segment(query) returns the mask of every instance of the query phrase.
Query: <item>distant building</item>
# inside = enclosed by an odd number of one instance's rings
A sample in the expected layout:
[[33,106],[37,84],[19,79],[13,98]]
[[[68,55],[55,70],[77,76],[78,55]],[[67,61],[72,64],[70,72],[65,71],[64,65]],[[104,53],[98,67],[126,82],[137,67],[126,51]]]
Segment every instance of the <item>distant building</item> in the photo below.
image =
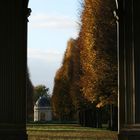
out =
[[43,96],[39,98],[36,102],[34,106],[34,121],[40,121],[44,122],[47,121],[51,121],[52,119],[52,110],[51,106],[50,101],[46,96]]

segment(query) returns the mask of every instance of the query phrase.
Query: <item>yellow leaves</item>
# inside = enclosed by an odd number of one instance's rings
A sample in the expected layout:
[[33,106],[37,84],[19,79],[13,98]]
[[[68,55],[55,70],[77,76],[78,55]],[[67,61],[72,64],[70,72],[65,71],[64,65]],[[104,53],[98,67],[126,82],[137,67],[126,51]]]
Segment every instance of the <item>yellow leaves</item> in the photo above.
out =
[[99,102],[96,106],[98,108],[102,108],[104,106],[103,102]]
[[97,105],[95,106],[98,108],[100,108],[108,104],[112,105],[111,104],[117,105],[117,96],[118,96],[116,92],[115,91],[115,94],[113,90],[111,94],[110,92],[110,96],[103,95],[99,97],[99,101]]
[[[67,43],[67,48],[65,54],[64,60],[66,60],[71,58],[72,54],[73,47],[75,47],[75,40],[74,39],[70,39]],[[70,60],[68,60],[68,61],[69,61]]]
[[[111,10],[113,2],[110,0],[111,1],[91,0],[85,0],[84,7],[81,18],[82,25],[81,26],[81,30],[79,35],[80,45],[81,50],[80,51],[80,60],[82,73],[80,77],[80,85],[82,90],[81,91],[87,100],[92,102],[100,100],[97,106],[99,108],[110,102],[112,99],[112,101],[117,98],[114,96],[107,97],[103,96],[103,97],[99,99],[99,98],[103,94],[108,94],[108,91],[111,95],[113,94],[112,90],[113,86],[117,86],[116,85],[112,85],[117,81],[113,82],[110,81],[114,80],[114,78],[116,74],[116,69],[114,69],[115,62],[114,61],[116,56],[112,54],[111,46],[115,48],[115,40],[114,38],[115,30],[111,23],[112,21],[112,15],[110,14],[106,16]],[[114,44],[111,43],[113,42]]]

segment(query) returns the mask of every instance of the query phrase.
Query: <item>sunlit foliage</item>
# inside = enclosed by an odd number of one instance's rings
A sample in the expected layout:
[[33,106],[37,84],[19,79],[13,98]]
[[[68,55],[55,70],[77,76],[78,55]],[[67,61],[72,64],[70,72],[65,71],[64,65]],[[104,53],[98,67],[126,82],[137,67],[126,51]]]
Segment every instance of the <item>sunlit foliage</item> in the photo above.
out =
[[87,99],[91,102],[96,102],[99,108],[107,104],[116,104],[117,100],[117,58],[116,37],[116,25],[113,15],[113,11],[115,7],[115,3],[111,0],[106,0],[102,1],[98,0],[85,0],[83,4],[83,11],[81,17],[81,29],[79,34],[80,42],[81,40],[80,47],[80,60],[82,69],[82,73],[80,79],[80,83],[82,92]]
[[81,4],[80,24],[79,37],[75,40],[71,38],[68,42],[66,52],[65,52],[61,68],[57,72],[55,78],[55,84],[53,92],[53,109],[56,117],[63,119],[65,115],[71,117],[78,112],[80,116],[80,123],[84,126],[88,126],[92,123],[96,123],[91,126],[99,127],[101,123],[101,111],[103,107],[108,106],[117,105],[117,59],[116,26],[115,19],[113,16],[113,11],[115,8],[115,1],[109,0],[103,0],[105,1],[97,0],[84,0]]

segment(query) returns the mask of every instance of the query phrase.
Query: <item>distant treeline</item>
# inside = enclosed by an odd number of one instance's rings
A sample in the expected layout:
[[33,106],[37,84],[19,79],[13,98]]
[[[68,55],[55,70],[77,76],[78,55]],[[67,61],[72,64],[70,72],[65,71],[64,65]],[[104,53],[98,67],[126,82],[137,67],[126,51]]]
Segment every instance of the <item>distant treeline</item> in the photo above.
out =
[[29,71],[27,68],[26,77],[27,75],[26,80],[26,118],[27,122],[30,121],[34,120],[33,119],[34,110],[32,109],[34,109],[33,100],[34,91],[34,87],[30,79]]

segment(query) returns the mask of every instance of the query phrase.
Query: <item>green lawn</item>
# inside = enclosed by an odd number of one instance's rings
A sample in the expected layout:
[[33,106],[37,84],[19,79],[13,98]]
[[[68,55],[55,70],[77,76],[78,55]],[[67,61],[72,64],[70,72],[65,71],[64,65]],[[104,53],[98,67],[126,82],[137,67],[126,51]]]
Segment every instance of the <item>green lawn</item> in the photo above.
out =
[[117,140],[117,132],[114,132],[103,129],[96,129],[92,128],[82,127],[76,124],[50,124],[46,125],[40,124],[42,125],[37,124],[39,125],[27,125],[27,131],[29,140]]

